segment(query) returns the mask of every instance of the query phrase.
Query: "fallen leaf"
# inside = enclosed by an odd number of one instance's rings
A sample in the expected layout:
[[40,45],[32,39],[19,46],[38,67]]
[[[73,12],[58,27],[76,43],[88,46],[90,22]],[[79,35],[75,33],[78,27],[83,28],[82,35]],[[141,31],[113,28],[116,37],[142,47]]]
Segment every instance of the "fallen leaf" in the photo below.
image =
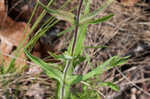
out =
[[[13,50],[14,52],[14,48],[18,47],[20,43],[24,41],[30,29],[28,25],[27,27],[27,24],[23,22],[17,22],[13,21],[10,17],[7,16],[7,12],[6,12],[4,0],[0,0],[0,41],[1,39],[0,47],[0,51],[2,54],[4,62],[5,65],[7,66],[11,59],[10,57],[6,56],[7,55],[13,55],[14,57]],[[26,63],[24,61],[16,60],[16,66],[19,65],[25,65]],[[25,59],[25,55],[23,51],[23,49],[21,49],[21,55],[20,53],[19,58],[23,59],[23,60]]]

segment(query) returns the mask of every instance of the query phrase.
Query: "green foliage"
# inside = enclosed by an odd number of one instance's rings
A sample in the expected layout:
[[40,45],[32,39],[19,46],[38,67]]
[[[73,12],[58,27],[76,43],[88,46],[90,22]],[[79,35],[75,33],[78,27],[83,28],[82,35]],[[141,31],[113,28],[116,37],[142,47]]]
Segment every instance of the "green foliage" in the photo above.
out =
[[100,22],[104,22],[109,19],[113,17],[113,14],[109,14],[111,15],[105,16],[105,17],[94,20],[95,19],[87,21],[87,24],[99,24]]
[[[92,12],[89,13],[90,1],[88,1],[86,6],[85,8],[84,15],[82,15],[80,21],[80,25],[87,24],[87,25],[90,24],[97,24],[101,22],[103,22],[109,19],[114,15],[112,14],[111,14],[102,18],[94,19],[95,16],[98,15],[99,12],[103,10],[109,5],[111,4],[113,0],[108,0],[105,5]],[[38,0],[39,5],[40,5],[49,13],[54,16],[58,19],[60,20],[64,20],[68,22],[73,25],[76,25],[75,22],[76,24],[75,19],[75,15],[72,13],[67,11],[59,10],[54,10],[47,7],[39,1]]]
[[[73,99],[86,99],[84,98],[91,99],[87,96],[90,95],[92,99],[98,99],[99,95],[94,93],[96,92],[95,91],[86,89],[87,88],[83,88],[83,94],[79,94],[76,96],[71,93],[70,87],[75,84],[79,83],[82,81],[87,81],[94,77],[103,73],[117,66],[119,66],[127,62],[127,58],[125,57],[114,56],[112,57],[102,64],[98,66],[94,69],[88,73],[84,75],[74,75],[73,72],[75,67],[79,64],[86,60],[90,60],[90,58],[87,54],[86,56],[88,56],[88,58],[83,56],[83,52],[86,47],[84,45],[84,41],[86,36],[87,30],[87,26],[90,24],[98,24],[105,21],[109,19],[114,15],[112,14],[111,14],[102,18],[94,19],[94,18],[98,13],[106,8],[111,4],[112,0],[108,0],[105,5],[92,12],[90,12],[90,0],[84,0],[83,3],[85,9],[84,10],[82,14],[81,12],[81,17],[78,23],[77,21],[74,14],[73,13],[62,10],[54,10],[44,5],[38,0],[38,4],[43,7],[46,11],[55,17],[59,20],[64,20],[70,23],[72,26],[62,33],[61,34],[65,33],[69,31],[71,32],[75,27],[79,28],[76,33],[77,33],[77,37],[74,36],[74,37],[70,43],[70,44],[67,51],[60,55],[57,55],[53,53],[49,52],[50,55],[56,59],[62,61],[61,67],[63,67],[63,71],[62,69],[54,68],[60,66],[60,64],[55,64],[49,63],[49,64],[38,58],[33,56],[30,54],[30,50],[35,43],[39,38],[39,37],[43,35],[48,28],[47,26],[45,29],[40,29],[37,33],[29,42],[25,48],[25,53],[30,60],[31,60],[43,69],[46,74],[51,78],[54,78],[58,83],[58,90],[57,97],[60,99],[67,99],[70,97]],[[117,91],[119,90],[117,86],[109,82],[104,82],[106,83],[101,83],[100,87],[101,86],[107,86],[113,89],[113,90]],[[87,47],[90,48],[95,48],[93,47]],[[97,48],[102,48],[100,47],[94,47]]]
[[99,83],[99,86],[109,87],[113,90],[119,92],[120,88],[111,82],[103,82]]
[[27,52],[25,48],[25,52],[28,58],[29,58],[35,63],[41,67],[45,72],[46,73],[48,73],[46,74],[52,78],[54,78],[58,80],[58,81],[62,81],[61,77],[62,73],[58,70],[54,68],[53,68],[46,63],[42,60],[34,56],[32,56],[29,52],[28,54],[28,50]]
[[[98,13],[106,9],[113,1],[114,0],[107,0],[105,4],[99,8],[94,11],[93,11],[89,13],[84,14],[86,15],[81,16],[81,21],[79,22],[83,23],[86,23],[88,20],[88,23],[91,19],[92,21],[97,14],[98,16]],[[100,22],[100,21],[99,20],[99,22]]]
[[92,78],[96,76],[97,75],[99,75],[113,68],[113,67],[122,65],[126,63],[127,62],[127,58],[125,57],[126,58],[122,58],[118,56],[115,56],[111,58],[105,62],[101,65],[100,66],[96,66],[98,67],[94,69],[90,72],[86,74],[81,76],[82,75],[78,75],[71,77],[71,80],[70,78],[69,83],[75,84],[81,82],[79,81],[84,81],[90,79],[88,78]]
[[97,92],[93,90],[87,88],[83,88],[85,89],[81,92],[77,92],[75,96],[75,94],[71,94],[71,99],[101,99]]

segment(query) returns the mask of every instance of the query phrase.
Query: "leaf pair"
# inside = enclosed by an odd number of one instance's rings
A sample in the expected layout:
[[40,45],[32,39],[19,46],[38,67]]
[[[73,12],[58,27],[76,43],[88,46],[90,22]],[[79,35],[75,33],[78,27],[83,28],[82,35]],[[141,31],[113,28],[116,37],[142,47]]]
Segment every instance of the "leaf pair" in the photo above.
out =
[[[92,12],[87,14],[81,15],[81,17],[79,25],[88,24],[97,24],[101,22],[103,22],[109,19],[114,15],[112,14],[111,14],[102,18],[94,19],[94,18],[100,11],[104,10],[107,6],[111,4],[113,0],[108,0],[105,5]],[[47,7],[39,1],[38,0],[39,5],[40,5],[49,13],[54,16],[59,20],[64,20],[68,22],[73,25],[74,25],[76,24],[75,19],[75,15],[72,13],[67,11],[61,10],[54,10]]]

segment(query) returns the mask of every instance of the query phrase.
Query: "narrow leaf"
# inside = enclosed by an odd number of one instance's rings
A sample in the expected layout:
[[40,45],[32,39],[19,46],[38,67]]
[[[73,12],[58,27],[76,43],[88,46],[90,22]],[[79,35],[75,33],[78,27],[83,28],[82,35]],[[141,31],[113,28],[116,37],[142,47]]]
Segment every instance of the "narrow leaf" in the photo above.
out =
[[50,56],[51,56],[56,59],[61,60],[69,60],[73,59],[73,57],[66,54],[66,53],[58,55],[54,53],[48,52]]
[[85,15],[81,16],[81,21],[79,22],[84,23],[85,23],[85,22],[94,18],[95,16],[99,14],[99,12],[103,11],[103,10],[109,6],[113,1],[114,0],[107,0],[107,1],[103,6],[99,8],[94,11],[92,11],[92,12]]
[[107,16],[105,16],[102,18],[101,18],[94,20],[88,20],[90,21],[86,23],[91,24],[98,24],[102,22],[104,22],[110,19],[115,15],[111,14]]
[[126,63],[127,61],[127,57],[123,57],[123,58],[118,56],[114,56],[108,60],[101,65],[94,69],[90,72],[84,75],[77,75],[70,77],[68,77],[69,81],[68,79],[69,83],[74,84],[78,83],[78,82],[86,80],[91,78],[97,75],[99,75],[113,68],[114,67],[122,65]]
[[72,30],[76,27],[74,25],[72,26],[69,28],[68,28],[61,32],[57,34],[57,36],[61,36],[66,33],[68,32],[72,32]]
[[116,85],[111,82],[102,82],[98,84],[100,85],[99,86],[109,87],[113,90],[119,92],[120,88]]
[[99,66],[95,69],[88,73],[83,76],[83,80],[84,80],[94,77],[96,75],[101,74],[110,69],[116,66],[118,66],[126,63],[127,61],[127,59],[125,58],[121,58],[118,56],[114,56],[108,60],[101,65]]
[[31,55],[27,50],[28,49],[25,49],[25,53],[29,59],[31,59],[34,63],[38,65],[45,71],[48,76],[56,79],[60,82],[62,81],[61,78],[62,72],[60,72],[60,71],[56,69],[51,66],[50,66],[42,60],[36,57]]
[[58,19],[60,20],[64,20],[70,22],[72,24],[76,23],[74,21],[75,15],[72,13],[67,11],[59,10],[54,10],[47,7],[39,1],[38,0],[39,5],[43,7],[47,12],[54,16]]
[[[74,56],[78,56],[78,55],[82,54],[84,46],[84,41],[86,36],[86,32],[87,26],[85,23],[82,27],[81,25],[80,28],[78,32],[79,32],[77,36],[77,39],[75,48],[74,52]],[[68,51],[69,54],[71,54],[71,50],[73,43],[73,39],[69,46]]]

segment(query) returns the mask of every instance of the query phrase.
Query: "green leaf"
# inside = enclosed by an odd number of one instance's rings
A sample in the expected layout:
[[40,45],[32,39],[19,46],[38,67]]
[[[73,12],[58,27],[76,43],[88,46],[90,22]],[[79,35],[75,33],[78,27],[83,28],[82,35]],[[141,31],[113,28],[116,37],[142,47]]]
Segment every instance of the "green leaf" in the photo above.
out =
[[[84,46],[84,41],[86,36],[87,28],[88,25],[86,24],[81,24],[83,25],[79,24],[79,28],[77,38],[77,40],[74,52],[74,56],[78,56],[79,55],[83,52]],[[84,0],[83,3],[84,1],[85,5],[84,15],[88,14],[90,9],[90,2],[92,1],[88,0]],[[73,44],[73,38],[68,48],[68,53],[72,54],[71,53],[71,52]],[[75,26],[76,25],[72,26],[74,29]],[[80,24],[80,21],[79,22]]]
[[73,63],[74,68],[76,66],[84,61],[85,61],[86,57],[82,56],[76,56],[78,57],[74,58]]
[[61,60],[72,60],[73,58],[74,57],[70,56],[66,53],[59,55],[58,55],[54,53],[48,52],[50,56],[51,56],[56,59]]
[[66,33],[68,32],[72,32],[72,30],[76,27],[74,25],[72,26],[69,28],[68,28],[61,32],[57,34],[57,36],[61,36]]
[[127,61],[127,57],[124,57],[114,56],[108,60],[101,65],[94,69],[90,72],[86,74],[82,75],[77,75],[70,77],[72,76],[68,77],[68,82],[71,84],[75,84],[81,81],[84,81],[93,77],[97,75],[99,75],[113,68],[114,67],[122,65],[126,63]]
[[86,23],[91,24],[98,24],[102,22],[104,22],[108,20],[114,16],[115,15],[111,14],[107,16],[105,16],[102,18],[101,18],[94,20],[88,20],[90,21]]
[[61,76],[62,78],[61,74],[62,76],[62,72],[61,72],[55,68],[54,68],[51,66],[50,66],[42,60],[34,56],[33,56],[28,52],[26,48],[25,47],[25,51],[24,49],[26,55],[27,55],[28,58],[32,60],[35,64],[39,65],[46,73],[48,76],[54,78],[60,82],[62,81]]
[[63,56],[62,55],[58,55],[54,53],[48,51],[48,54],[51,56],[55,59],[62,59]]
[[[80,26],[77,37],[76,44],[74,51],[74,55],[72,56],[77,56],[81,54],[82,54],[84,47],[84,42],[86,35],[87,25],[84,25]],[[74,40],[73,38],[70,44],[68,49],[68,53],[71,55],[72,48],[73,44],[73,40]]]
[[111,82],[102,82],[98,84],[100,85],[98,86],[102,86],[109,87],[113,90],[119,92],[120,90],[120,88],[116,85]]
[[58,19],[60,20],[64,20],[70,22],[72,24],[76,23],[74,21],[75,15],[72,13],[67,11],[59,10],[54,10],[47,7],[39,1],[38,0],[38,4],[44,8],[47,12],[54,16]]
[[107,1],[103,6],[99,8],[94,11],[92,11],[92,12],[82,16],[81,17],[80,23],[84,23],[88,21],[88,20],[92,20],[95,16],[99,14],[99,12],[103,11],[103,10],[109,6],[113,1],[114,0],[107,0]]
[[103,73],[108,70],[109,70],[114,67],[119,66],[126,63],[127,61],[127,59],[123,57],[124,58],[122,58],[118,56],[114,56],[108,60],[101,65],[99,66],[95,69],[88,73],[83,76],[83,80],[86,80],[95,76]]
[[90,3],[93,1],[89,0],[84,0],[85,6],[84,15],[88,14],[90,10]]

